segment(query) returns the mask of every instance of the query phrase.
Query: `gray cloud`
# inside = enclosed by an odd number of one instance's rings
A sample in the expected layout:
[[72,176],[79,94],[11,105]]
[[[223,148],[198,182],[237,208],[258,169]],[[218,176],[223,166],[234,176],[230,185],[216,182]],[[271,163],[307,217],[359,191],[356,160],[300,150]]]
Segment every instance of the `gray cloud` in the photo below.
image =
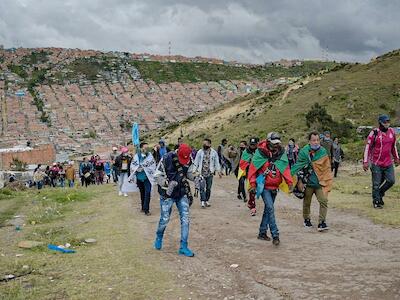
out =
[[168,54],[168,41],[172,42],[172,53],[190,56],[201,55],[248,62],[261,62],[283,58],[294,58],[309,59],[322,58],[326,49],[330,59],[353,61],[365,61],[374,56],[400,47],[400,22],[398,15],[400,8],[400,1],[375,1],[371,0],[335,1],[313,0],[238,0],[234,1],[156,0],[151,1],[113,0],[84,1],[79,0],[1,0],[0,5],[0,44],[7,46],[40,47],[49,46],[105,50],[114,50]]

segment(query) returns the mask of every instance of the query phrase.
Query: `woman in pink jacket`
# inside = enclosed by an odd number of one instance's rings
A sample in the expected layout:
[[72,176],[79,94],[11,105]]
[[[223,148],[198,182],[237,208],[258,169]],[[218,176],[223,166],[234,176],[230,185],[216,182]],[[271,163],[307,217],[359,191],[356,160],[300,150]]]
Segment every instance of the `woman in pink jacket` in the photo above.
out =
[[396,135],[394,129],[390,127],[390,118],[386,115],[380,115],[378,119],[379,127],[371,131],[367,138],[367,141],[364,153],[363,167],[366,172],[370,167],[372,174],[372,189],[373,207],[379,209],[383,208],[384,203],[383,198],[387,190],[393,186],[395,182],[395,178],[393,160],[397,167],[400,162],[399,155],[396,146]]

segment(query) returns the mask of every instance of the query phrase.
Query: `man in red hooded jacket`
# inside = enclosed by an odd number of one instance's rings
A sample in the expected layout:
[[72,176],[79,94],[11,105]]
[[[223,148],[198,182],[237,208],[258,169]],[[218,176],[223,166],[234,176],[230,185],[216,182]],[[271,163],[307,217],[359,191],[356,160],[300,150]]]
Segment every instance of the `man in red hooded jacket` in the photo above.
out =
[[262,220],[260,225],[258,239],[267,240],[271,240],[267,235],[268,227],[270,229],[274,245],[279,245],[279,231],[275,220],[274,207],[274,202],[280,185],[285,181],[291,190],[293,183],[290,171],[289,162],[286,154],[281,142],[279,134],[273,132],[268,135],[267,140],[260,143],[256,152],[253,157],[249,170],[249,180],[251,188],[249,192],[260,194],[262,197],[265,205]]

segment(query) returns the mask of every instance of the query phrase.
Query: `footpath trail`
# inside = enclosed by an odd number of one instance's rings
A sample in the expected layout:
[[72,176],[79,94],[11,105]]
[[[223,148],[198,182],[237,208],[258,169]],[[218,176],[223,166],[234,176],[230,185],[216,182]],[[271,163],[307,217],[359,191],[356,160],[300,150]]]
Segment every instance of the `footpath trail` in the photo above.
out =
[[[180,233],[179,218],[175,207],[165,236],[163,251],[158,251],[152,248],[159,217],[159,198],[155,191],[152,196],[151,216],[146,216],[139,211],[139,194],[133,194],[128,197],[118,197],[115,185],[94,186],[77,189],[78,194],[87,193],[94,195],[89,201],[68,202],[64,207],[43,199],[55,192],[60,197],[62,190],[45,189],[40,193],[32,191],[21,194],[18,198],[0,201],[1,224],[12,222],[11,226],[0,226],[0,278],[8,274],[23,275],[13,280],[0,282],[0,299],[232,299],[400,299],[400,229],[376,225],[367,219],[348,212],[330,209],[328,213],[328,223],[331,228],[328,232],[318,233],[316,229],[307,230],[302,226],[301,201],[286,195],[279,195],[276,202],[276,215],[282,243],[276,248],[271,242],[257,240],[257,234],[263,208],[261,201],[257,200],[258,216],[251,217],[245,204],[236,198],[237,181],[233,177],[215,178],[210,209],[201,209],[197,198],[191,209],[191,224],[189,245],[197,255],[192,259],[177,255]],[[77,246],[77,253],[69,255],[48,251],[46,247],[29,250],[19,249],[16,244],[24,239],[61,244],[68,242],[75,245],[87,237],[98,239],[96,244]],[[20,221],[26,224],[20,232],[15,229],[15,215],[26,215]],[[317,225],[317,202],[313,201],[313,224]],[[48,219],[52,207],[61,210],[61,216],[54,214]],[[30,220],[43,220],[35,225],[30,224]]]
[[[186,295],[193,299],[359,299],[400,299],[400,279],[398,275],[400,268],[400,230],[376,225],[365,218],[331,209],[328,213],[328,223],[331,228],[328,232],[318,233],[315,227],[309,231],[302,226],[301,201],[285,195],[279,195],[276,202],[276,214],[282,243],[276,248],[271,242],[261,241],[256,238],[263,208],[261,200],[257,200],[258,212],[257,217],[251,217],[243,202],[236,198],[236,181],[233,177],[214,180],[211,208],[201,209],[196,199],[191,211],[190,245],[197,257],[191,259],[177,256],[180,228],[176,208],[166,232],[164,248],[159,254],[163,265],[175,276],[175,280],[190,294]],[[152,216],[135,217],[138,230],[148,245],[152,242],[159,217],[158,200],[154,194],[152,200]],[[129,200],[132,212],[135,216],[139,215],[138,194]],[[317,225],[318,206],[316,199],[313,203],[313,224]],[[235,268],[231,267],[232,263],[240,266]]]

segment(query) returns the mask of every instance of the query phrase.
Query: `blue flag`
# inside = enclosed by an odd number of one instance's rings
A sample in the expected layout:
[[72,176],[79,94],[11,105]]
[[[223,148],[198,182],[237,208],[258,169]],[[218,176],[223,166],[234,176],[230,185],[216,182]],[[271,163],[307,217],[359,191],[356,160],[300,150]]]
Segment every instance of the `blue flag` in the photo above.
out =
[[138,146],[139,146],[140,142],[139,131],[139,125],[136,123],[134,123],[132,127],[132,141],[133,145]]

